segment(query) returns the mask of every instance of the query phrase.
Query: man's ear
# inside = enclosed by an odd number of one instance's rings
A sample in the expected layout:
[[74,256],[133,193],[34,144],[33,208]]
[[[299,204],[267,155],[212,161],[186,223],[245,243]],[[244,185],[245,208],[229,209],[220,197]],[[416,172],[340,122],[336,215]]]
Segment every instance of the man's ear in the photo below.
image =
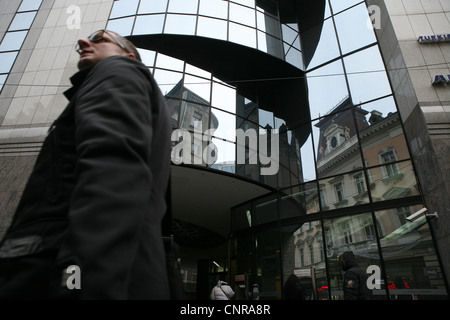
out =
[[133,59],[136,59],[136,56],[132,53],[127,53],[127,57],[128,56]]

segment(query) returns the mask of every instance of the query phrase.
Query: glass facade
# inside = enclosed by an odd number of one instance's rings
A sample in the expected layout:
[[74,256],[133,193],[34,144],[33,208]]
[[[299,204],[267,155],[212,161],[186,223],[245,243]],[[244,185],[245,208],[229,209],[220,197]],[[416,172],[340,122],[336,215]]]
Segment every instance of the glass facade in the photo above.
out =
[[[375,299],[425,299],[446,297],[446,292],[428,224],[425,218],[410,223],[404,218],[423,207],[420,191],[399,114],[367,10],[365,2],[356,0],[324,0],[319,25],[306,29],[302,27],[301,14],[287,15],[281,0],[122,0],[114,2],[107,28],[125,36],[145,36],[160,35],[163,40],[172,35],[189,37],[194,40],[213,39],[224,48],[241,48],[243,54],[259,59],[264,56],[294,72],[286,75],[281,89],[260,86],[260,82],[278,82],[280,74],[270,72],[270,66],[260,65],[259,69],[268,69],[264,78],[241,78],[246,70],[235,71],[239,78],[229,78],[219,71],[218,65],[233,69],[235,61],[221,57],[204,57],[212,61],[207,68],[195,59],[181,59],[182,54],[169,54],[167,50],[140,49],[143,60],[154,75],[171,109],[173,150],[172,161],[225,172],[272,187],[275,192],[231,209],[230,280],[236,289],[238,299],[282,299],[284,281],[293,273],[301,279],[308,299],[342,299],[342,273],[338,265],[338,255],[345,251],[353,251],[361,268],[378,267],[381,271],[375,282]],[[248,88],[268,91],[254,94]],[[248,76],[253,76],[253,67],[249,66]],[[312,47],[314,54],[310,57],[306,54]],[[172,50],[181,52],[187,48],[179,47]],[[204,48],[198,46],[199,55]]]
[[0,93],[14,64],[14,63],[37,13],[41,4],[42,0],[23,0],[9,26],[0,43]]

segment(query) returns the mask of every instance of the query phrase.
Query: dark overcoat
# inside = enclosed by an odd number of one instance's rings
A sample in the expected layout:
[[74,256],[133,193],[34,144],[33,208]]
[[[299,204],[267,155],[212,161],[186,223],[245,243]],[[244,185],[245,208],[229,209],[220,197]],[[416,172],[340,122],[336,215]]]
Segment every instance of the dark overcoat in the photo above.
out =
[[[142,299],[165,299],[169,297],[163,245],[161,238],[161,222],[166,210],[165,195],[170,169],[170,124],[164,98],[147,68],[141,63],[128,57],[112,56],[76,73],[71,79],[73,87],[65,92],[69,104],[50,128],[9,229],[0,246],[0,298],[7,299],[25,298]],[[78,275],[81,289],[75,288]],[[79,270],[72,269],[66,270],[70,266],[77,266]]]

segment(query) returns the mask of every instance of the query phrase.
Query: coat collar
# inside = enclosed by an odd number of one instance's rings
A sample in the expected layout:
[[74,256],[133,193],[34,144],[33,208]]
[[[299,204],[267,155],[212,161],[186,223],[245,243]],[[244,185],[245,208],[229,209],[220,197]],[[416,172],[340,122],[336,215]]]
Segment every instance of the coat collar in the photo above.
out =
[[75,94],[76,92],[84,81],[87,75],[93,67],[94,66],[90,66],[75,73],[70,79],[71,83],[72,83],[72,87],[65,91],[64,94],[69,101],[70,101]]

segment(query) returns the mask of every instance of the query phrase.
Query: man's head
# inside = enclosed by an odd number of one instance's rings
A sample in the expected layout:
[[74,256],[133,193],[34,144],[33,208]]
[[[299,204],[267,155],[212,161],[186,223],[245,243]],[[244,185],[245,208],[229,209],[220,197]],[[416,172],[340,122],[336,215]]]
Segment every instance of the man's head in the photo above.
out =
[[135,46],[128,40],[114,32],[105,30],[100,30],[93,33],[93,34],[86,38],[79,39],[75,50],[81,55],[78,63],[78,67],[80,70],[90,66],[110,56],[114,56],[118,55],[130,57],[139,61],[141,61],[140,56]]

